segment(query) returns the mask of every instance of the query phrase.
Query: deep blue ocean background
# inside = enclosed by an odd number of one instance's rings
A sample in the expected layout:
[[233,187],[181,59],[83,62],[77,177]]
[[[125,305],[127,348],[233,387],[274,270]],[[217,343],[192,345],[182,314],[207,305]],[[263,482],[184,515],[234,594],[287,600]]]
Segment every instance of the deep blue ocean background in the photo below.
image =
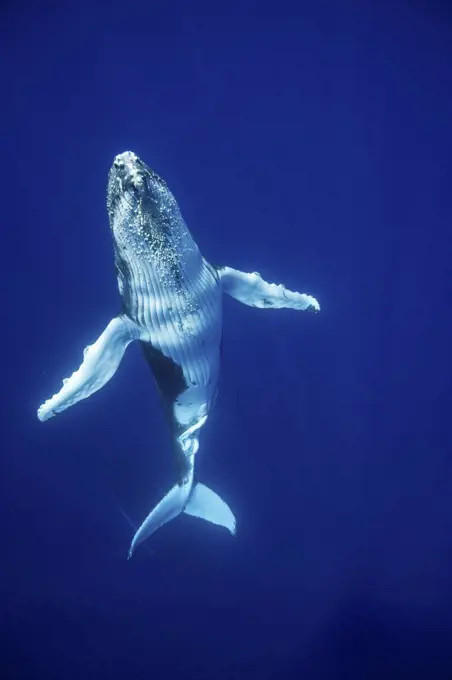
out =
[[[333,0],[293,3],[82,2],[6,3],[0,10],[2,294],[2,403],[0,611],[0,679],[316,679],[452,679],[452,204],[452,23],[447,3]],[[35,411],[80,364],[83,348],[93,342],[120,307],[105,203],[107,174],[115,154],[131,148],[168,181],[205,256],[319,297],[321,315],[252,309],[225,299],[223,365],[219,400],[203,436],[198,457],[198,477],[225,497],[238,518],[237,537],[199,520],[183,516],[162,529],[127,562],[127,552],[133,532],[120,508],[138,524],[174,482],[169,436],[151,375],[138,347],[131,345],[116,376],[102,391],[43,425]]]

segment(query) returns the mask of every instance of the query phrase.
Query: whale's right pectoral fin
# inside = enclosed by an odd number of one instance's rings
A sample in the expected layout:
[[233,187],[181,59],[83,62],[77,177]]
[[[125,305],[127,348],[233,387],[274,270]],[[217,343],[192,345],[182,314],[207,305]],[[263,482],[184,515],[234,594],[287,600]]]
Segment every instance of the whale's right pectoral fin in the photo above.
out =
[[226,266],[218,268],[223,291],[232,297],[249,306],[270,309],[290,308],[297,310],[310,310],[320,312],[320,306],[317,300],[313,296],[288,290],[281,284],[268,283],[257,272],[251,273],[246,273]]
[[131,342],[139,337],[139,332],[135,324],[125,316],[118,316],[111,321],[94,344],[85,348],[83,361],[79,369],[68,378],[63,381],[63,386],[60,391],[40,406],[37,413],[40,421],[44,421],[91,395],[105,385],[115,373],[127,347]]

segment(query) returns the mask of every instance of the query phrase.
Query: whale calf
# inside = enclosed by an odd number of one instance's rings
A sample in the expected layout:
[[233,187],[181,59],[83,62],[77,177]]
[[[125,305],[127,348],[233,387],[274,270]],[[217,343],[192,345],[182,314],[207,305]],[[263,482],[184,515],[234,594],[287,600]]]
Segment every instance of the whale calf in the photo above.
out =
[[45,421],[93,394],[107,383],[115,373],[129,344],[138,340],[154,376],[170,429],[177,474],[176,483],[145,519],[134,535],[129,552],[130,558],[137,546],[164,524],[184,512],[224,527],[235,535],[236,521],[231,510],[215,491],[194,480],[195,462],[201,432],[210,414],[217,395],[222,331],[222,297],[224,293],[249,306],[270,309],[321,310],[315,297],[287,290],[282,284],[267,283],[258,273],[245,273],[227,266],[215,267],[206,261],[186,225],[177,202],[164,180],[130,150],[115,157],[108,176],[107,207],[113,242],[116,272],[122,309],[110,322],[94,344],[84,349],[82,365],[63,384],[61,390],[38,408],[38,419]]

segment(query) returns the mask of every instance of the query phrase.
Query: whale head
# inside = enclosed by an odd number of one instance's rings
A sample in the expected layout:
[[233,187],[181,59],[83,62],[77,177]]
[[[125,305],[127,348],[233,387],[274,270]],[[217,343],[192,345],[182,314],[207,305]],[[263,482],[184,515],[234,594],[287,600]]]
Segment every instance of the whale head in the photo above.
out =
[[107,207],[114,246],[120,290],[125,290],[127,281],[131,281],[134,276],[133,272],[145,270],[160,281],[166,281],[165,285],[179,284],[182,279],[182,271],[189,275],[192,270],[199,269],[200,253],[185,223],[176,200],[163,179],[131,151],[126,151],[115,157],[108,176]]
[[175,199],[164,180],[135,154],[130,150],[116,156],[109,172],[107,194],[107,210],[115,244],[122,251],[131,251],[136,257],[151,248],[158,255],[164,242],[179,240],[186,227]]
[[141,160],[133,151],[126,151],[116,156],[109,172],[107,195],[107,207],[111,223],[117,218],[117,211],[136,212],[145,210],[149,213],[158,213],[168,209],[175,204],[175,200],[164,180]]

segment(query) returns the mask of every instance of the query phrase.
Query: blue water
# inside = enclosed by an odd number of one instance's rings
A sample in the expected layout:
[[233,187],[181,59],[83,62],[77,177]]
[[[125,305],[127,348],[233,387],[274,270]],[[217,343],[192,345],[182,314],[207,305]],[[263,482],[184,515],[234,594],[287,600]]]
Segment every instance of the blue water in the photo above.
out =
[[[452,308],[451,153],[452,90],[451,15],[442,3],[322,1],[297,5],[229,3],[122,3],[7,3],[0,20],[1,61],[2,389],[0,616],[0,678],[5,679],[177,678],[216,679],[444,679],[452,677],[452,428]],[[169,437],[151,375],[137,347],[130,348],[115,378],[101,392],[45,424],[38,423],[36,409],[79,364],[83,348],[97,337],[119,306],[105,203],[107,173],[115,154],[132,149],[168,180],[193,234],[209,261],[242,269],[319,297],[321,315],[251,309],[226,299],[221,390],[197,457],[200,478],[222,494],[237,515],[238,536],[185,516],[162,529],[127,562],[127,552],[133,532],[120,509],[138,524],[173,482]]]

